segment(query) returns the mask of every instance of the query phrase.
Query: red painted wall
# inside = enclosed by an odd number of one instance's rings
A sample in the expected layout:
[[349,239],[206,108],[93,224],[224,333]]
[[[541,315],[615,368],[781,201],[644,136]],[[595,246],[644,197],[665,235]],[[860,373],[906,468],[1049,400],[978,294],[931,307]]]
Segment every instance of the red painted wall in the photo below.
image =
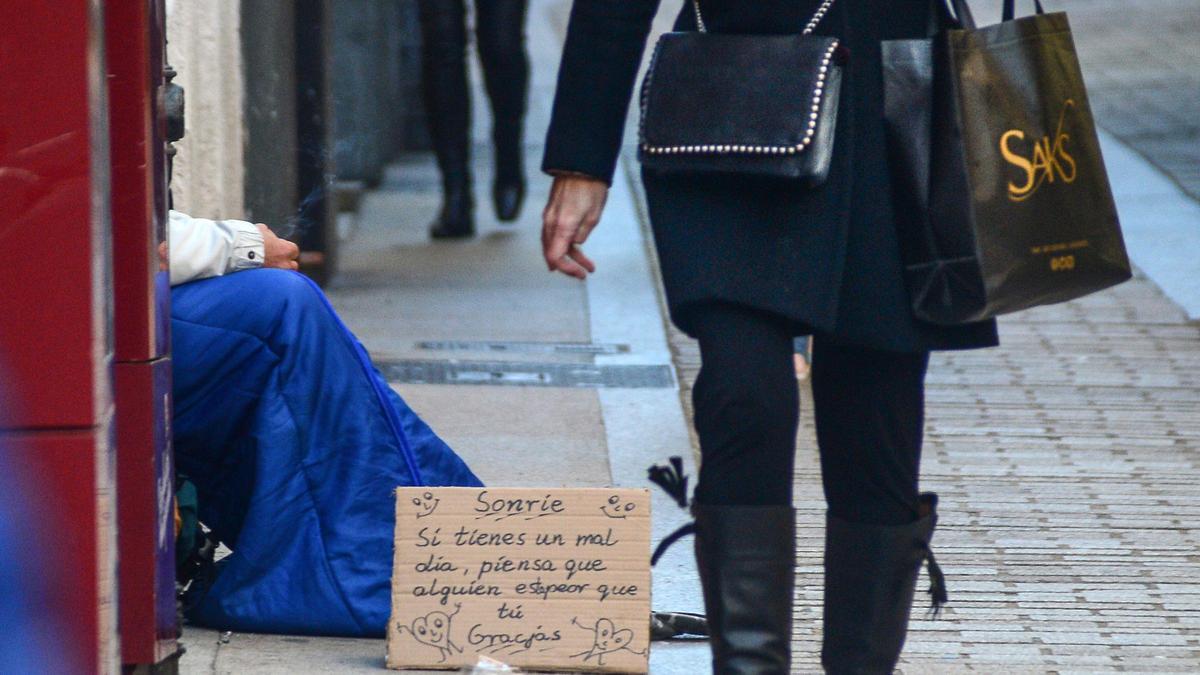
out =
[[126,0],[105,4],[107,78],[109,102],[110,150],[112,170],[112,196],[115,359],[120,362],[148,361],[167,354],[168,299],[169,292],[166,272],[159,273],[158,246],[165,238],[165,164],[162,160],[164,150],[160,127],[164,124],[157,98],[163,75],[162,40],[161,13],[154,11],[154,0]]
[[114,370],[117,402],[118,496],[119,619],[122,661],[127,665],[159,663],[175,653],[178,631],[174,584],[174,550],[173,489],[174,469],[170,452],[169,427],[165,422],[170,411],[171,362],[165,358],[149,363],[116,363]]
[[80,672],[115,672],[119,667],[116,608],[115,461],[112,440],[113,405],[110,372],[112,356],[108,130],[105,98],[102,19],[99,0],[56,0],[52,2],[0,2],[0,76],[6,95],[0,97],[0,236],[0,358],[7,373],[0,440],[6,460],[18,464],[32,477],[27,488],[43,517],[36,535],[51,553],[46,565],[64,570],[46,613],[65,612],[71,631],[57,641],[63,650],[78,649],[84,665]]
[[42,630],[60,630],[49,642],[67,654],[48,654],[47,659],[59,659],[77,664],[75,670],[59,672],[96,673],[119,673],[119,652],[116,604],[116,556],[114,456],[111,422],[86,430],[64,430],[17,434],[0,434],[4,455],[23,468],[25,495],[36,502],[34,510],[40,517],[28,526],[36,529],[44,575],[35,593],[42,598]]
[[122,661],[128,666],[157,664],[175,653],[178,631],[174,584],[173,470],[169,434],[171,379],[168,338],[169,316],[169,283],[166,269],[160,269],[159,246],[165,239],[165,124],[158,100],[163,78],[163,16],[161,0],[126,0],[105,4],[107,74],[111,146],[113,261],[115,334],[115,377],[118,486],[119,611]]
[[0,11],[0,55],[5,96],[0,96],[0,194],[5,208],[0,209],[0,249],[6,256],[0,274],[0,342],[7,355],[10,377],[21,384],[22,406],[11,414],[15,426],[50,429],[93,427],[104,418],[112,404],[108,373],[111,352],[107,128],[104,101],[101,19],[97,4],[83,0],[47,2],[4,2]]

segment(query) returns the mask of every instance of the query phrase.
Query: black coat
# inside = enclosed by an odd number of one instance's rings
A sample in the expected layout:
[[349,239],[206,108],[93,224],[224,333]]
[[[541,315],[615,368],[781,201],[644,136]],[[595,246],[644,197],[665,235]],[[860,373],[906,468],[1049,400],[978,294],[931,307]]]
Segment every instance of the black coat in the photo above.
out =
[[[795,322],[797,334],[816,332],[868,347],[896,351],[985,347],[997,344],[994,321],[943,328],[913,318],[904,285],[893,212],[882,119],[881,41],[925,36],[934,13],[933,0],[837,0],[816,32],[838,37],[850,52],[844,71],[832,166],[827,182],[814,190],[783,182],[725,176],[682,176],[642,172],[672,320],[683,330],[691,333],[692,308],[710,301],[730,302],[771,312]],[[636,73],[659,0],[576,0],[572,10],[543,164],[543,169],[579,172],[611,181]],[[816,0],[701,0],[706,24],[712,32],[771,33],[799,32],[820,3]],[[676,24],[677,31],[696,29],[689,1]]]

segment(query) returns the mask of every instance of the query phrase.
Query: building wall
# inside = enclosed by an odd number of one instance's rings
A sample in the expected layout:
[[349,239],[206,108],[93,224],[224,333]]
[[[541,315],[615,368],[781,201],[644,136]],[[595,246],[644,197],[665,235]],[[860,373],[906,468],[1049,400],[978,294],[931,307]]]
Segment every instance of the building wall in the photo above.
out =
[[423,112],[420,95],[420,36],[416,0],[361,0],[353,3],[333,2],[331,15],[333,47],[331,57],[331,83],[335,116],[335,137],[334,150],[338,179],[377,184],[382,178],[384,168],[401,149],[425,149],[429,143],[422,138]]
[[184,140],[176,142],[172,191],[175,208],[200,217],[243,217],[245,212],[244,191],[244,164],[245,130],[243,119],[245,86],[242,63],[240,3],[236,0],[166,0],[168,61],[178,72],[175,82],[184,87],[186,106]]
[[242,161],[244,167],[246,217],[267,224],[284,236],[289,234],[286,224],[294,215],[299,201],[297,156],[296,1],[273,0],[221,0],[240,5],[243,22],[241,40],[243,70],[249,79],[245,104],[240,112],[243,116],[245,131]]

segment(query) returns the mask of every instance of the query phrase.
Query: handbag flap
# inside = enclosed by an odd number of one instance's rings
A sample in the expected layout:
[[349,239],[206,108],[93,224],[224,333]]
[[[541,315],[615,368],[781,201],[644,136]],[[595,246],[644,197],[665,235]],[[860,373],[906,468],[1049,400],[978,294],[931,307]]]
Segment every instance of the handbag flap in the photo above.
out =
[[809,35],[760,35],[677,32],[661,36],[643,88],[641,143],[646,152],[794,153],[805,150],[816,133],[825,99],[824,90],[838,45],[835,38]]

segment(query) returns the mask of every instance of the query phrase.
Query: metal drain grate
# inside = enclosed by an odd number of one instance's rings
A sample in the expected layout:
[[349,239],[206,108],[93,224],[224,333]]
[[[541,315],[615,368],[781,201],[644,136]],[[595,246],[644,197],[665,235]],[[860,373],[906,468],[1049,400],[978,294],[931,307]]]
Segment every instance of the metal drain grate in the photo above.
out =
[[623,344],[612,344],[552,342],[488,341],[425,341],[417,343],[417,348],[434,351],[462,351],[485,352],[579,354],[598,355],[610,355],[630,353],[630,346]]
[[578,364],[465,361],[461,362],[445,361],[400,360],[376,362],[386,381],[400,383],[559,387],[580,388],[675,388],[675,380],[671,367],[663,365],[617,365],[599,366]]

